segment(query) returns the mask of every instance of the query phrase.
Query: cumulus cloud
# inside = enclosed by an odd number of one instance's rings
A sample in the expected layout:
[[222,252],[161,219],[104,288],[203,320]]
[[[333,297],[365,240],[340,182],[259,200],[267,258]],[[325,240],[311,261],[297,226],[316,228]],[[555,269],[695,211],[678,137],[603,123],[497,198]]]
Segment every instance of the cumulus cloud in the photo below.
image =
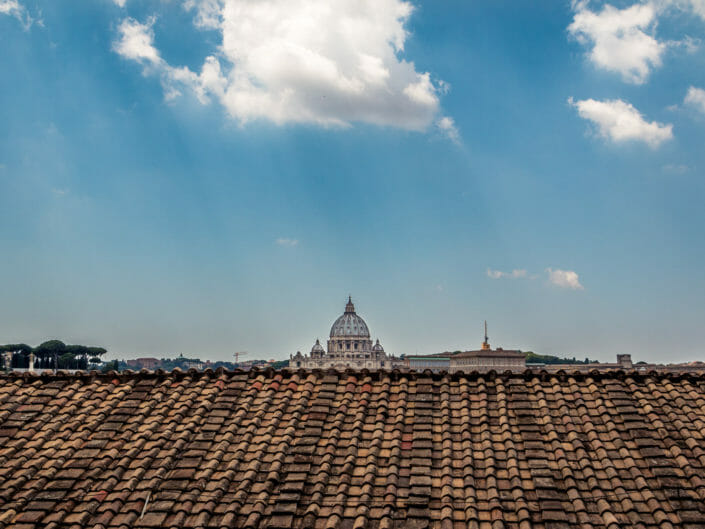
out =
[[690,86],[684,99],[684,103],[692,106],[702,113],[705,113],[705,90],[692,86]]
[[413,10],[409,2],[401,0],[261,0],[255,3],[244,0],[187,0],[185,6],[194,12],[194,24],[200,28],[218,31],[222,39],[221,46],[205,59],[200,73],[167,64],[155,46],[151,24],[128,19],[122,22],[114,50],[124,57],[149,67],[144,71],[160,75],[168,98],[177,95],[182,88],[193,90],[203,103],[213,96],[230,116],[241,124],[262,118],[278,124],[309,123],[326,126],[348,126],[357,121],[412,130],[425,130],[436,122],[452,141],[460,137],[451,118],[437,118],[440,108],[439,97],[448,87],[439,80],[434,80],[428,72],[418,71],[413,62],[402,57],[407,36],[406,24]]
[[577,109],[579,116],[593,123],[599,135],[616,143],[620,143],[628,141],[641,141],[654,148],[673,137],[672,125],[646,121],[639,111],[629,103],[621,100],[611,100],[599,101],[592,99],[575,101],[571,98],[567,101]]
[[126,3],[126,0],[113,0],[113,1],[116,5],[120,7],[124,7]]
[[154,66],[158,66],[163,63],[158,51],[154,46],[153,42],[154,38],[152,27],[154,20],[150,19],[147,23],[143,24],[131,18],[127,18],[120,23],[118,30],[121,38],[113,44],[113,49],[123,57],[137,61],[143,64],[149,64]]
[[510,272],[505,272],[488,268],[487,271],[487,276],[493,279],[512,278],[510,279],[527,278],[527,271],[523,269],[515,269]]
[[587,55],[593,64],[600,68],[620,74],[625,81],[637,84],[644,83],[652,69],[661,65],[662,57],[667,45],[657,40],[653,34],[657,19],[657,9],[650,3],[639,3],[623,9],[619,9],[607,4],[598,13],[589,9],[588,1],[573,2],[575,13],[573,21],[567,29],[581,44],[591,47]]
[[25,29],[29,29],[33,22],[34,21],[25,7],[17,0],[0,0],[0,14],[11,16],[19,20]]
[[279,238],[275,241],[277,245],[285,247],[294,247],[298,245],[299,243],[298,239],[288,238]]
[[579,276],[575,271],[547,268],[546,271],[548,275],[548,279],[551,284],[563,288],[577,290],[582,290],[584,289],[583,285],[579,282]]
[[187,87],[194,92],[201,102],[205,103],[209,101],[209,94],[221,95],[223,91],[224,81],[221,74],[218,60],[212,56],[207,57],[202,67],[200,75],[185,67],[174,67],[168,64],[161,56],[154,44],[153,19],[149,19],[146,23],[142,23],[132,18],[125,18],[118,27],[119,39],[113,43],[113,50],[125,58],[138,62],[143,65],[145,76],[154,73],[160,75],[166,98],[171,99],[181,95],[181,87]]

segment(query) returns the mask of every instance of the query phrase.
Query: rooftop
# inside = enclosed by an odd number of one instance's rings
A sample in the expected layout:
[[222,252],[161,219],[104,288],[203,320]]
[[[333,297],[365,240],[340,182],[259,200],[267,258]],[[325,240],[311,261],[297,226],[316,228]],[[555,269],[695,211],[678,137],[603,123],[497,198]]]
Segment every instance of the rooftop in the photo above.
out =
[[490,349],[483,349],[479,350],[465,351],[450,356],[453,358],[484,357],[501,357],[522,358],[526,356],[525,354],[518,350]]
[[638,371],[485,374],[345,371],[269,371],[217,371],[28,374],[0,376],[0,527],[33,528],[203,527],[342,528],[539,529],[600,528],[702,528],[705,520],[705,375]]

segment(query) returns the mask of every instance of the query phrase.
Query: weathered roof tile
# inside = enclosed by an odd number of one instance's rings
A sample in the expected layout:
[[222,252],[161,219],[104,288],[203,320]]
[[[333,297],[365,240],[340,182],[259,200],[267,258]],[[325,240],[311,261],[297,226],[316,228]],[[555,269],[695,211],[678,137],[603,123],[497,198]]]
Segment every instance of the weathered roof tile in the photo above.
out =
[[0,377],[0,513],[0,525],[67,528],[167,527],[384,528],[566,529],[572,527],[662,529],[705,526],[705,376],[672,377],[668,374],[608,373],[481,375],[380,372],[219,372],[191,372]]

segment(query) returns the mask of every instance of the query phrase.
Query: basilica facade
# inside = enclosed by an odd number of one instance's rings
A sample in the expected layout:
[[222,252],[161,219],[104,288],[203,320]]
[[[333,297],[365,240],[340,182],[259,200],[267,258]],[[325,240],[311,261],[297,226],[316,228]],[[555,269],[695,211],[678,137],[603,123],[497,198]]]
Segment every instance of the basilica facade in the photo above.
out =
[[362,369],[390,369],[404,367],[404,362],[400,358],[386,354],[378,339],[373,345],[369,330],[365,321],[354,311],[356,310],[350,297],[343,313],[332,325],[326,350],[317,339],[309,355],[304,355],[299,352],[290,356],[290,368],[322,369],[329,368],[343,369],[347,368]]

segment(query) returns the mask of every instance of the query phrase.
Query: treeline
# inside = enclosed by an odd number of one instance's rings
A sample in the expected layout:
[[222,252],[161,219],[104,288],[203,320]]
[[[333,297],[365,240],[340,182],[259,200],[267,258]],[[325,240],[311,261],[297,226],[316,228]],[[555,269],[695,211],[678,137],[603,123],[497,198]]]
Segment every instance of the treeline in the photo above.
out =
[[33,352],[35,357],[34,364],[35,369],[86,369],[89,364],[101,364],[101,356],[108,352],[106,348],[73,344],[66,344],[59,340],[49,340],[35,347],[22,343],[0,345],[0,353],[10,352],[19,353],[13,355],[11,368],[29,368],[29,354]]
[[36,354],[71,354],[79,356],[99,357],[108,352],[105,348],[99,347],[79,345],[72,345],[66,344],[59,340],[49,340],[36,347],[32,347],[24,343],[16,344],[10,344],[0,345],[0,352],[19,352],[27,354],[33,352]]
[[583,360],[579,360],[575,357],[571,358],[565,358],[549,355],[543,355],[532,352],[526,352],[526,363],[561,364],[582,364],[597,363],[597,360],[591,360],[587,357]]

